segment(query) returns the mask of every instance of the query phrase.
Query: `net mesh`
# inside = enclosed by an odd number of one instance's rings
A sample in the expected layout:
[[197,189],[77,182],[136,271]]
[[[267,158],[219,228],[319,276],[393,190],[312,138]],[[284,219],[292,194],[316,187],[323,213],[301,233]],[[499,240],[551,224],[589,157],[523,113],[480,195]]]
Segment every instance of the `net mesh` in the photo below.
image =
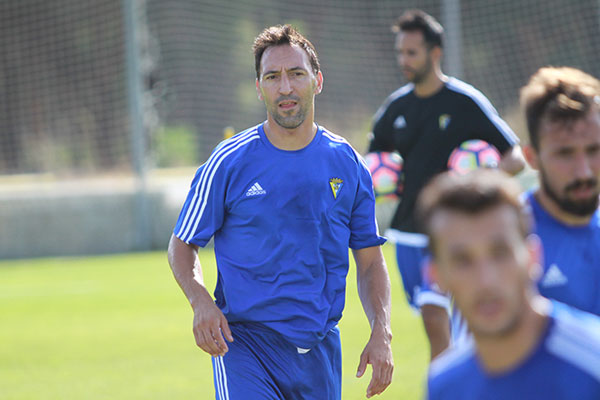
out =
[[0,142],[0,173],[67,171],[96,171],[126,164],[128,157],[125,92],[124,87],[121,8],[118,2],[65,0],[50,2],[42,0],[0,1]]
[[[144,101],[145,151],[148,168],[196,165],[206,159],[228,126],[238,132],[265,119],[264,105],[257,99],[254,84],[255,75],[251,47],[253,38],[266,26],[291,22],[316,45],[325,78],[324,92],[316,98],[316,121],[348,139],[360,150],[364,152],[373,114],[387,95],[403,83],[395,62],[390,26],[401,11],[415,6],[415,2],[396,0],[304,0],[290,3],[273,0],[241,0],[226,2],[219,0],[138,0],[138,44]],[[130,116],[128,104],[123,3],[115,0],[3,0],[0,9],[0,174],[33,173],[93,173],[132,169]],[[522,137],[524,128],[517,112],[518,90],[538,67],[545,65],[572,65],[598,76],[599,56],[599,1],[540,0],[489,2],[461,0],[459,14],[446,16],[443,5],[457,1],[422,0],[417,5],[437,18],[447,27],[460,21],[462,71],[458,76],[482,90]]]

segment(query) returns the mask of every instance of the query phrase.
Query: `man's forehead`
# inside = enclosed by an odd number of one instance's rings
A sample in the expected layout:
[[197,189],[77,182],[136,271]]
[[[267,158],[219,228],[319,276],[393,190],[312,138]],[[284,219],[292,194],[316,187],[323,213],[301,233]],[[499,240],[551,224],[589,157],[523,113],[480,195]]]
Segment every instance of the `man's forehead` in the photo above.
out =
[[556,145],[571,144],[574,139],[579,139],[600,140],[600,112],[593,111],[580,118],[552,121],[547,118],[543,119],[539,129],[540,135],[540,142],[544,142],[544,144],[552,144]]
[[485,240],[502,236],[508,236],[519,232],[518,218],[514,210],[510,206],[502,204],[474,214],[470,213],[450,210],[440,210],[432,216],[431,223],[432,234],[435,236],[436,242],[443,242],[458,246],[462,243],[466,245],[473,241],[471,235],[475,235],[477,239]]
[[413,30],[409,31],[401,31],[397,33],[396,38],[395,44],[398,48],[409,43],[413,45],[425,45],[424,37],[422,32],[418,30]]
[[267,48],[263,54],[261,61],[261,69],[263,72],[267,70],[274,69],[278,70],[282,68],[290,68],[301,67],[305,68],[309,63],[308,54],[300,46],[293,44],[292,45],[284,44],[282,45],[272,46]]

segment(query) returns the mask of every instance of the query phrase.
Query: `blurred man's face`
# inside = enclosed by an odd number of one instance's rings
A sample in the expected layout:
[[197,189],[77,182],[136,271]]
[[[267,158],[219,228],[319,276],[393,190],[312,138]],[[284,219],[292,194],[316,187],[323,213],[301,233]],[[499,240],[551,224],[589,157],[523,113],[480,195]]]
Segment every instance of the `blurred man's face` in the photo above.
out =
[[413,83],[418,84],[424,81],[433,71],[433,61],[431,57],[431,52],[426,45],[422,33],[418,31],[409,31],[407,32],[400,32],[396,37],[395,49],[397,56],[397,61],[406,80]]
[[556,206],[561,212],[581,217],[590,216],[598,209],[600,190],[600,113],[593,111],[584,118],[567,123],[542,121],[539,131],[539,149],[535,155],[540,176],[541,186],[541,195]]
[[435,247],[434,268],[434,276],[441,288],[450,292],[454,299],[456,305],[466,320],[471,331],[477,337],[500,337],[512,333],[522,321],[527,300],[527,294],[532,284],[530,273],[531,267],[534,263],[534,254],[518,229],[518,218],[515,211],[507,205],[501,205],[478,214],[472,215],[458,212],[440,211],[434,215],[431,224],[431,233]]

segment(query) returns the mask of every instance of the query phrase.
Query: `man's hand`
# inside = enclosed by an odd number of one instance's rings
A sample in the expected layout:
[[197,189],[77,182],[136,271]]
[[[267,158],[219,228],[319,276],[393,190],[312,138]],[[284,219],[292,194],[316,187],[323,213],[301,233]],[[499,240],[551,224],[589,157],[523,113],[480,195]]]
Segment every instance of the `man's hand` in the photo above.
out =
[[391,332],[381,329],[372,332],[370,339],[360,357],[360,361],[357,372],[357,377],[362,377],[366,370],[368,364],[371,364],[373,369],[371,380],[367,389],[367,398],[380,394],[390,385],[392,379],[394,366],[391,345]]
[[233,342],[232,334],[227,321],[224,315],[211,299],[208,301],[204,300],[201,304],[194,304],[194,311],[193,330],[197,346],[214,357],[219,356],[223,356],[228,351],[228,347],[226,341]]
[[197,256],[198,247],[193,244],[187,244],[173,234],[169,243],[168,259],[175,278],[191,305],[194,312],[193,331],[197,345],[203,350],[213,356],[222,356],[229,350],[224,338],[233,343],[233,338],[225,316],[215,304],[211,296],[204,285],[201,266]]

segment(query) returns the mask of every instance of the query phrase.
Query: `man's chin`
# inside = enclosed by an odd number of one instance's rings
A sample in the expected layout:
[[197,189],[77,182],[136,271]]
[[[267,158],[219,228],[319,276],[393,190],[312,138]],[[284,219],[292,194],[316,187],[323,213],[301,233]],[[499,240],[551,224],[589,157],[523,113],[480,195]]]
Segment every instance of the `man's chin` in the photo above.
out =
[[564,200],[560,206],[560,208],[567,212],[575,215],[584,217],[593,215],[599,207],[600,203],[599,194],[593,194],[592,196],[585,198],[581,198]]
[[403,72],[403,78],[408,82],[413,82],[415,78],[415,74],[411,72]]
[[500,338],[508,335],[513,332],[514,328],[514,324],[510,323],[504,323],[502,324],[498,323],[494,324],[494,323],[489,322],[486,324],[481,324],[479,328],[471,329],[472,333],[477,337],[482,338]]
[[281,120],[275,119],[276,123],[280,126],[285,129],[292,130],[297,128],[305,121],[303,120],[300,121],[296,120]]
[[567,208],[563,208],[563,210],[575,215],[582,217],[591,217],[598,209],[598,201],[589,201],[591,202],[574,204]]

